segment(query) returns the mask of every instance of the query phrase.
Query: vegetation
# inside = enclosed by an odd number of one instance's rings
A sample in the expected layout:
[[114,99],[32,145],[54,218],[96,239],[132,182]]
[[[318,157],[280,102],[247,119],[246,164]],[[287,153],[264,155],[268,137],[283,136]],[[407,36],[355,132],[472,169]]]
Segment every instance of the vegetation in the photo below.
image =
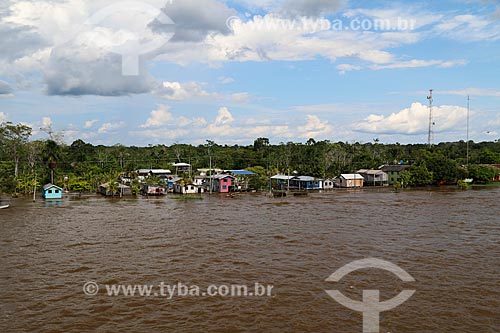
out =
[[[257,138],[252,146],[220,145],[212,141],[202,145],[175,144],[171,146],[159,145],[144,147],[126,147],[119,144],[112,146],[93,145],[77,139],[70,145],[65,145],[55,140],[29,141],[32,129],[23,124],[1,123],[0,128],[0,193],[31,193],[35,185],[39,191],[41,184],[52,182],[76,192],[96,191],[99,184],[109,182],[114,191],[117,186],[118,174],[125,174],[133,179],[134,171],[140,168],[163,168],[172,169],[172,163],[181,161],[192,164],[194,170],[208,167],[211,158],[213,168],[228,169],[247,169],[257,173],[250,180],[252,189],[265,189],[268,185],[268,176],[277,173],[308,175],[318,178],[336,177],[341,173],[351,173],[363,168],[378,168],[382,165],[402,162],[411,166],[402,176],[400,185],[404,187],[434,184],[457,184],[458,180],[469,177],[480,183],[491,181],[498,174],[498,170],[483,164],[500,164],[500,141],[476,143],[470,142],[470,166],[466,169],[466,142],[442,143],[431,147],[421,144],[380,144],[378,139],[367,143],[351,143],[308,140],[304,143],[289,142],[271,145],[268,138]],[[132,190],[138,193],[139,185],[133,182]]]

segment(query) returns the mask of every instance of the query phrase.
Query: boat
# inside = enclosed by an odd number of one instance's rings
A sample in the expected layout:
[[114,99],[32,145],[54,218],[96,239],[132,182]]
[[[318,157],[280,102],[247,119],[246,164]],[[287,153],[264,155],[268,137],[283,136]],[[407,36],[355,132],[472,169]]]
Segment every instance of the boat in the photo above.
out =
[[0,209],[5,209],[10,207],[10,204],[5,204],[7,205],[0,205]]

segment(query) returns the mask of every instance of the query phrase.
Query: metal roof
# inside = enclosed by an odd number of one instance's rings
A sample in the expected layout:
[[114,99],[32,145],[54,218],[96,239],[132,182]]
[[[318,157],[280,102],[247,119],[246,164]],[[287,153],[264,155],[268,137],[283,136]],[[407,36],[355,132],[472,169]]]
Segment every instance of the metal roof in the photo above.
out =
[[232,174],[237,175],[255,175],[255,173],[247,170],[229,170]]
[[62,188],[57,186],[50,183],[47,184],[43,186],[43,190],[47,190],[47,189],[55,187],[56,188],[62,190]]
[[357,171],[359,172],[357,173],[362,174],[375,175],[385,173],[385,172],[381,170],[377,170],[371,169],[373,170],[366,169],[362,169]]
[[272,176],[271,179],[282,180],[289,180],[293,178],[294,178],[294,176],[278,175],[274,175],[276,176]]
[[170,170],[166,169],[140,169],[136,171],[140,174],[150,174],[148,173],[157,174],[170,174],[171,172]]
[[[123,189],[127,189],[131,187],[120,183],[118,183],[118,188]],[[110,186],[108,181],[108,183],[101,184],[100,187],[107,188]]]
[[191,165],[187,163],[173,163],[172,165],[175,167],[190,167]]
[[341,174],[341,177],[347,180],[352,180],[361,179],[365,179],[359,174]]
[[314,177],[306,176],[297,176],[299,177],[294,177],[294,179],[299,179],[297,180],[307,182],[311,181],[315,181],[315,178]]
[[406,165],[386,165],[381,168],[382,171],[387,172],[401,172],[405,170],[410,166]]
[[228,177],[233,178],[234,178],[233,176],[225,174],[220,174],[216,175],[211,176],[215,179],[223,179]]
[[174,183],[182,180],[184,178],[178,177],[173,177],[172,179],[168,179],[168,182]]

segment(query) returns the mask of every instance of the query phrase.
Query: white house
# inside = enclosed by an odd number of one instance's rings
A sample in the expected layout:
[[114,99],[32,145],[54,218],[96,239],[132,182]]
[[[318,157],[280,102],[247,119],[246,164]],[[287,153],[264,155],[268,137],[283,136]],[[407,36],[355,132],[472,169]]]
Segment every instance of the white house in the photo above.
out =
[[174,193],[185,194],[195,194],[204,193],[204,188],[201,186],[191,183],[185,184],[183,185],[179,183],[176,183],[174,187]]
[[323,184],[323,189],[333,189],[335,186],[335,179],[333,179],[327,178],[329,179],[324,179]]

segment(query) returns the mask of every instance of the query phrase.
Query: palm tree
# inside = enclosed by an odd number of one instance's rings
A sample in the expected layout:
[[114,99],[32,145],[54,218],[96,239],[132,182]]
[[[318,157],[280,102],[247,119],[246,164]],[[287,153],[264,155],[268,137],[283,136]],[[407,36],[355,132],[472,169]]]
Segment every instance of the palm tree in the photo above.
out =
[[120,188],[118,180],[119,178],[119,173],[113,172],[103,176],[101,184],[107,185],[106,190],[106,195],[110,195],[113,197],[117,194],[121,194],[120,192]]
[[58,161],[60,158],[60,149],[58,145],[55,141],[51,140],[47,140],[44,148],[45,152],[46,160],[47,165],[50,170],[50,175],[51,183],[54,184],[54,171],[57,167],[58,163]]

